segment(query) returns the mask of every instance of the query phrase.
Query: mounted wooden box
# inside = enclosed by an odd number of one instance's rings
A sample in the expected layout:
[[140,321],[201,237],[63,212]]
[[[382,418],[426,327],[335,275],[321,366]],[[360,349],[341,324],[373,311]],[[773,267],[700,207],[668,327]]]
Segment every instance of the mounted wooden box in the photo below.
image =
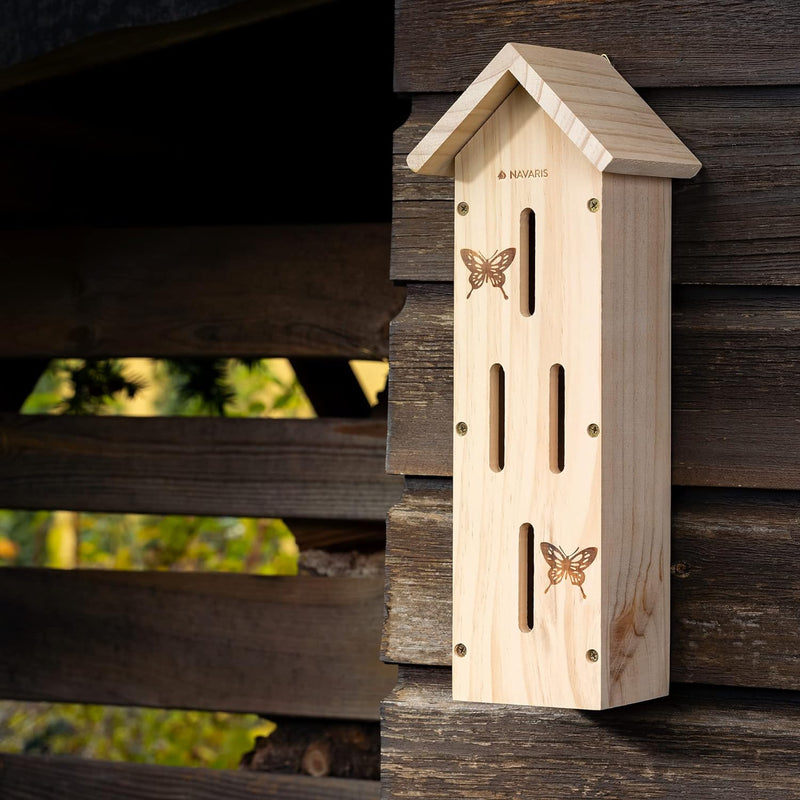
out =
[[670,448],[670,179],[693,177],[701,165],[603,56],[508,43],[410,154],[408,164],[417,173],[454,176],[455,269],[453,698],[457,700],[600,709],[665,695],[669,682]]

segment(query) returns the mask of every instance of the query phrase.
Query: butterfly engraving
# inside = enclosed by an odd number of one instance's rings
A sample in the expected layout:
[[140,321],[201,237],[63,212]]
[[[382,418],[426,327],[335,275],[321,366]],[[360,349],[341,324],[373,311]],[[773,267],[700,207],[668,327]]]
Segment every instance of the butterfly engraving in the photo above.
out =
[[541,542],[540,545],[542,553],[549,566],[548,575],[550,582],[545,591],[545,595],[552,585],[558,584],[568,576],[572,584],[579,588],[584,599],[587,598],[582,586],[585,580],[585,571],[595,560],[598,548],[590,547],[574,551],[569,557],[561,547],[557,547],[549,542]]
[[514,260],[516,252],[516,248],[509,248],[495,253],[489,258],[484,257],[481,253],[464,247],[460,252],[463,261],[470,272],[469,281],[471,288],[467,298],[468,300],[474,290],[481,287],[488,279],[491,285],[500,289],[504,298],[509,299],[503,288],[505,281],[504,272]]

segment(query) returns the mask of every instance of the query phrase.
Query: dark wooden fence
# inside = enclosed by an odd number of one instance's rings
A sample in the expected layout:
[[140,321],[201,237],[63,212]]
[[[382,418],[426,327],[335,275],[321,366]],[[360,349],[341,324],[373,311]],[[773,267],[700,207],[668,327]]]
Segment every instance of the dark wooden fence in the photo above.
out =
[[[0,96],[3,186],[0,208],[0,369],[0,508],[270,517],[285,518],[303,548],[383,548],[387,510],[402,497],[402,478],[385,473],[386,409],[370,411],[347,360],[387,358],[389,322],[403,306],[405,292],[389,281],[391,101],[388,27],[381,22],[363,92],[374,95],[365,141],[344,145],[350,130],[322,132],[316,113],[348,105],[323,86],[318,101],[299,91],[315,77],[342,83],[357,49],[353,3],[290,15],[237,33]],[[360,721],[377,728],[381,703],[396,684],[397,669],[379,660],[384,590],[383,577],[269,577],[244,575],[0,569],[0,698],[254,712],[287,720]],[[319,414],[312,420],[26,416],[14,413],[51,357],[289,357]],[[4,798],[223,798],[248,797],[376,799],[378,781],[132,765],[0,754],[0,795]],[[346,163],[360,159],[360,179],[333,198],[319,164],[328,161],[327,145]],[[274,85],[288,40],[302,39],[325,65],[297,64]],[[27,83],[61,70],[51,57],[41,71],[16,69],[7,81]],[[173,41],[166,30],[128,40],[138,53]],[[235,23],[266,16],[248,3]],[[82,63],[72,48],[63,65],[69,71]],[[283,13],[319,3],[279,3]],[[103,62],[89,41],[84,60]]]

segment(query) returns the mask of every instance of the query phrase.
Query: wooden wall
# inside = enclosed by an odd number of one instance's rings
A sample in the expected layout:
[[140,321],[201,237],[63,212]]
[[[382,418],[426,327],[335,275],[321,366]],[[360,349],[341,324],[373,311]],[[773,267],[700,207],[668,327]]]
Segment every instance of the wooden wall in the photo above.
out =
[[[406,305],[392,324],[388,470],[406,476],[406,493],[389,515],[384,658],[400,664],[400,683],[383,707],[383,798],[616,798],[800,797],[800,667],[800,579],[791,565],[800,555],[800,205],[800,74],[791,41],[800,29],[800,8],[768,0],[740,3],[557,0],[550,2],[396,0],[395,89],[412,99],[412,115],[395,136],[392,278],[407,289]],[[666,699],[601,713],[461,704],[450,701],[452,358],[452,181],[415,175],[405,165],[406,154],[507,40],[603,53],[701,160],[704,168],[692,181],[674,181],[673,260],[673,439],[672,692]]]

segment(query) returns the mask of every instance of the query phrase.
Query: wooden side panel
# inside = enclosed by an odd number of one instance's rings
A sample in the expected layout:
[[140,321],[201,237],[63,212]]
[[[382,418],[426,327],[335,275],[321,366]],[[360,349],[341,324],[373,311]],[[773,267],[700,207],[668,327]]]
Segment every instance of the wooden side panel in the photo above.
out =
[[179,356],[318,356],[348,358],[384,358],[387,353],[389,321],[403,305],[403,291],[388,281],[389,225],[376,224],[349,225],[37,230],[0,232],[0,259],[9,268],[0,295],[0,312],[4,334],[0,342],[0,356],[28,357]]
[[[672,528],[671,680],[800,690],[796,656],[800,643],[800,578],[785,566],[800,559],[799,493],[740,490],[674,489]],[[387,614],[383,635],[383,653],[386,660],[421,665],[445,665],[451,663],[452,555],[452,507],[449,481],[413,479],[403,499],[389,514],[387,530]]]
[[316,518],[381,521],[402,490],[402,480],[384,473],[386,426],[381,421],[336,419],[290,420],[258,419],[81,417],[0,414],[0,508],[54,509],[111,512]]
[[[645,89],[641,95],[702,162],[703,168],[695,178],[673,182],[672,270],[675,283],[696,283],[798,285],[800,281],[800,207],[795,201],[800,183],[800,151],[796,133],[800,125],[800,89],[793,86],[762,88],[725,88]],[[412,116],[394,134],[394,195],[391,270],[397,280],[452,281],[452,179],[413,174],[406,164],[406,156],[457,97],[448,95],[415,95]]]
[[[800,466],[785,454],[800,451],[800,420],[786,410],[794,408],[800,385],[800,307],[796,288],[675,287],[673,291],[672,430],[672,484],[794,489],[800,486]],[[388,470],[411,475],[449,475],[452,469],[452,287],[448,284],[408,284],[408,298],[402,313],[392,322]]]
[[105,762],[62,757],[36,757],[2,754],[0,758],[0,795],[6,800],[30,800],[42,798],[56,798],[64,800],[155,800],[240,800],[247,797],[274,798],[281,800],[378,800],[380,792],[379,782],[259,773],[258,772],[158,766],[144,764]]
[[[602,216],[602,343],[600,356],[602,375],[602,419],[596,434],[602,449],[602,548],[598,556],[602,573],[602,648],[598,658],[603,670],[604,706],[614,706],[662,696],[669,692],[671,433],[671,311],[670,254],[671,187],[669,179],[604,174],[601,204],[597,213]],[[566,391],[587,392],[574,375]],[[571,423],[586,437],[585,419]],[[577,506],[575,495],[565,498],[566,503]]]
[[446,0],[434,4],[427,0],[401,0],[397,3],[395,45],[395,87],[397,91],[440,92],[462,91],[508,41],[608,54],[615,67],[635,86],[790,84],[800,82],[800,67],[793,55],[800,15],[796,6],[775,0],[757,0],[744,6],[734,0],[697,0],[653,6],[640,0],[554,0],[546,5],[487,2],[483,0]]
[[383,705],[382,782],[384,799],[435,798],[442,800],[470,798],[561,800],[566,797],[624,798],[628,800],[678,800],[685,797],[710,798],[727,796],[751,800],[775,795],[790,800],[800,797],[800,702],[796,694],[675,687],[671,697],[600,713],[455,703],[449,698],[449,671],[409,668],[394,693]]
[[0,626],[0,698],[254,712],[284,715],[377,720],[380,701],[392,687],[396,670],[379,662],[379,647],[383,597],[383,580],[372,578],[267,577],[206,573],[144,573],[7,568],[0,570],[0,605],[5,609]]

